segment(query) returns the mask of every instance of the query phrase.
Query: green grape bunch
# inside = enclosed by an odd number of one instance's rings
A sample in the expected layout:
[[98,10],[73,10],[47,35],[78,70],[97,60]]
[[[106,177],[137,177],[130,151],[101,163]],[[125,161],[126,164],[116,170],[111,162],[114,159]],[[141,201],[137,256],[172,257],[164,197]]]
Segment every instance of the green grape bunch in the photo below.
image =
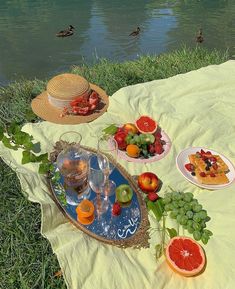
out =
[[191,234],[193,234],[194,239],[197,241],[201,240],[205,244],[207,244],[210,238],[213,234],[210,230],[206,229],[206,223],[211,219],[208,215],[206,210],[203,209],[202,205],[198,203],[198,200],[194,198],[193,194],[189,192],[183,193],[185,192],[170,192],[172,193],[167,193],[164,197],[162,201],[164,205],[164,209],[172,219],[175,219],[185,229]]

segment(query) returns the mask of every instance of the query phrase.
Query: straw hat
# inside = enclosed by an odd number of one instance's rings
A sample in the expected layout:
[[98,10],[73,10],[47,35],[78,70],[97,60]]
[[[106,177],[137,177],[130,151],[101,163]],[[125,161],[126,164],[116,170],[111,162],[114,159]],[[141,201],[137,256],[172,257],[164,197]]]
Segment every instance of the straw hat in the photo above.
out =
[[[33,111],[37,115],[43,119],[54,123],[61,124],[75,124],[84,123],[92,121],[100,116],[107,110],[109,101],[108,97],[105,91],[99,87],[95,85],[90,83],[84,78],[78,75],[68,73],[64,74],[61,74],[54,77],[48,82],[46,90],[42,93],[32,100],[31,105]],[[96,91],[99,95],[100,101],[97,108],[86,115],[72,115],[72,114],[61,117],[61,112],[62,114],[64,108],[69,106],[71,101],[75,100],[79,97],[88,98],[92,90]]]

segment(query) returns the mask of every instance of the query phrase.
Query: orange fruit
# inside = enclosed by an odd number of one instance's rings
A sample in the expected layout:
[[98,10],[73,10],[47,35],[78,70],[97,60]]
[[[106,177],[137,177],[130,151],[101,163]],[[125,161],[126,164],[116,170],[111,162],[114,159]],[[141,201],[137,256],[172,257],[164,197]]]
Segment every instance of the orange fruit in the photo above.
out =
[[132,132],[130,133],[137,134],[138,132],[138,130],[136,126],[134,125],[136,124],[131,123],[127,123],[123,125],[124,132],[125,130],[127,133]]
[[157,122],[150,117],[145,115],[136,120],[136,126],[139,131],[140,132],[144,134],[146,133],[153,134],[157,129]]
[[87,218],[93,215],[94,213],[94,206],[92,202],[86,199],[85,199],[83,200],[82,200],[80,204],[77,206],[76,211],[78,216],[82,218]]
[[192,238],[180,236],[175,236],[177,237],[172,238],[166,248],[165,254],[168,265],[175,271],[180,274],[188,277],[197,275],[203,271],[206,263],[206,259],[205,254],[201,246],[194,240]]
[[126,151],[128,155],[129,156],[135,158],[139,157],[140,153],[140,149],[137,145],[131,144],[130,144],[126,147]]

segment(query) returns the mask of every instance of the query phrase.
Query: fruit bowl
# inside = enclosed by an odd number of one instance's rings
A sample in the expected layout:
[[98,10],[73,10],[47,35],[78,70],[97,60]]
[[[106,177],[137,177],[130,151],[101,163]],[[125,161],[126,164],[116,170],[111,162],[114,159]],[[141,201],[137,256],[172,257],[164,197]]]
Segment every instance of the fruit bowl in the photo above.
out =
[[[126,123],[123,125],[118,126],[112,125],[108,127],[103,130],[104,133],[110,135],[116,140],[118,147],[118,156],[122,159],[132,162],[143,163],[148,163],[157,161],[165,157],[170,150],[171,146],[171,142],[169,137],[153,119],[147,116],[142,116],[134,123]],[[109,140],[110,147],[112,147],[112,142],[113,141]]]

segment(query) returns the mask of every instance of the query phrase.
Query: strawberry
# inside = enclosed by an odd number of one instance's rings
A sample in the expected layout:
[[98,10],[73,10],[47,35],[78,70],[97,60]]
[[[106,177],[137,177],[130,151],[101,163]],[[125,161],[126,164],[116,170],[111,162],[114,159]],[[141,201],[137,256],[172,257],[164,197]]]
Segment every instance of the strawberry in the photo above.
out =
[[162,154],[164,151],[163,147],[160,143],[156,143],[155,146],[155,150],[156,154]]
[[207,155],[211,155],[213,154],[209,151],[207,151],[206,153]]
[[214,163],[218,160],[214,157],[209,157],[209,160]]
[[148,149],[148,150],[150,154],[154,154],[155,152],[155,148],[154,144],[149,144]]
[[112,214],[115,216],[117,216],[121,214],[121,207],[119,203],[117,202],[116,201],[113,205],[112,210]]
[[161,132],[157,131],[159,132],[156,132],[154,136],[155,136],[156,139],[161,139],[162,137],[162,136]]
[[212,177],[216,177],[217,176],[213,173],[210,173],[211,178]]
[[205,172],[200,172],[200,176],[202,177],[206,177],[206,176]]
[[217,171],[218,167],[217,163],[213,163],[212,166],[215,171],[216,169]]
[[202,151],[200,151],[202,155],[207,153],[202,149],[200,150]]
[[153,202],[157,200],[159,196],[158,195],[157,193],[153,192],[149,192],[147,196],[149,200]]
[[193,172],[194,170],[195,169],[193,164],[189,163],[187,163],[186,165],[185,163],[185,167],[189,172]]

